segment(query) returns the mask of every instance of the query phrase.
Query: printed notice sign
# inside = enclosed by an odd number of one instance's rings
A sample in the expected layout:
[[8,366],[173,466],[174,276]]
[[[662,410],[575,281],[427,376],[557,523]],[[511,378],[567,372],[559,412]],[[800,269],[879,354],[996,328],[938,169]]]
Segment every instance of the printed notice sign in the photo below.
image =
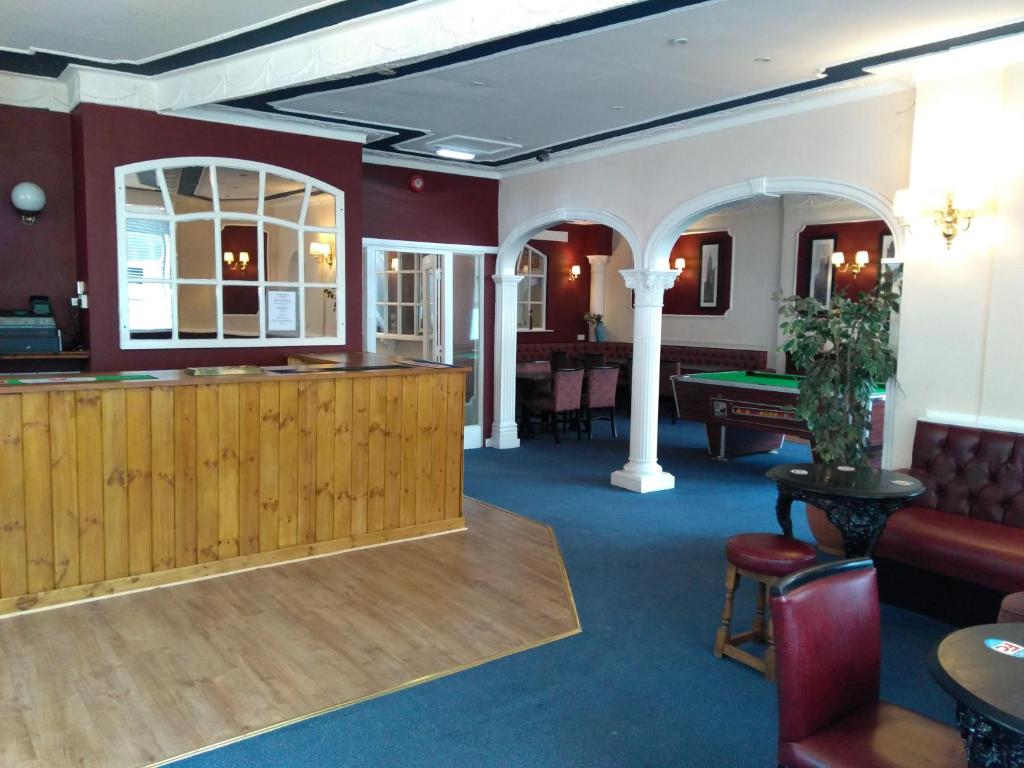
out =
[[277,290],[267,289],[266,294],[267,316],[267,333],[296,333],[298,329],[298,296],[296,290]]

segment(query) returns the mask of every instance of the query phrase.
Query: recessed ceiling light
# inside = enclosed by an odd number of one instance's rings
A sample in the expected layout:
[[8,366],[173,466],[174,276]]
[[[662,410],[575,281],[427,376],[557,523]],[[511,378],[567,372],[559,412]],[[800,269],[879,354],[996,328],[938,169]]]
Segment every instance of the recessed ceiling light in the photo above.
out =
[[757,63],[768,63],[772,61],[771,56],[760,56],[753,59]]
[[668,41],[670,45],[680,46],[688,43],[688,39],[684,37],[676,37]]
[[517,137],[509,135],[507,135],[502,137],[503,140],[508,141],[516,141]]
[[445,148],[442,148],[435,151],[437,155],[443,158],[455,160],[473,160],[475,157],[475,153],[464,151]]
[[376,70],[376,73],[383,76],[393,76],[397,73],[395,69],[388,67],[381,67]]
[[614,105],[610,108],[615,111],[620,111],[625,109],[625,107],[621,105]]
[[485,87],[488,85],[486,81],[480,80],[476,80],[471,82],[471,85],[477,87]]
[[337,109],[334,109],[330,110],[330,114],[344,115],[347,113],[343,110]]

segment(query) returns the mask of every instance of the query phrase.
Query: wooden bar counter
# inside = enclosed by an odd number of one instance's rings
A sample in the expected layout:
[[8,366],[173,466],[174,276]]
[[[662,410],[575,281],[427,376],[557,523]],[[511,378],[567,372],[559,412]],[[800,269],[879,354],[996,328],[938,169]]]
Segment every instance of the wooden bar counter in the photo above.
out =
[[31,384],[0,378],[0,614],[463,527],[462,504],[464,369],[390,366],[352,356],[340,365],[285,369],[215,377],[189,375],[181,371],[153,371]]

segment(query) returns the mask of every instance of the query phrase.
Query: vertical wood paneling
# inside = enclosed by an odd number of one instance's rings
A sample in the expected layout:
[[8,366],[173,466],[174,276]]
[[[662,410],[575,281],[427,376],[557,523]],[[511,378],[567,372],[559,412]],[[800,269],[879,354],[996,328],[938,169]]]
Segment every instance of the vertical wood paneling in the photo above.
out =
[[80,584],[79,555],[78,471],[76,448],[75,393],[67,391],[49,393],[50,433],[51,489],[54,549],[54,588],[60,588]]
[[218,508],[219,498],[219,443],[218,428],[219,422],[218,385],[202,385],[197,387],[197,468],[196,472],[197,490],[197,511],[196,532],[197,562],[210,562],[218,559],[219,520]]
[[218,557],[223,560],[239,555],[239,426],[240,402],[238,385],[226,384],[219,387],[218,396]]
[[132,575],[147,573],[153,571],[153,513],[152,504],[153,496],[152,479],[151,390],[147,388],[126,390],[127,477],[129,549],[129,570]]
[[419,431],[418,418],[418,393],[417,376],[402,376],[402,422],[400,515],[400,523],[402,527],[414,525],[416,521],[416,484],[417,468],[416,451]]
[[374,377],[369,380],[369,399],[368,492],[366,530],[372,533],[383,530],[384,523],[386,464],[385,443],[387,396],[386,378]]
[[259,455],[260,477],[259,534],[259,551],[263,552],[276,549],[278,545],[278,527],[279,493],[278,472],[280,425],[280,385],[276,382],[260,384],[260,434]]
[[432,445],[431,450],[430,521],[439,521],[444,519],[444,507],[447,429],[447,405],[448,395],[447,384],[448,374],[428,377],[434,388],[435,407],[432,412],[433,420],[431,438]]
[[437,522],[461,516],[464,378],[454,373],[341,377],[323,380],[132,387],[0,395],[0,597],[15,597],[293,547]]
[[315,542],[316,538],[315,516],[316,442],[316,401],[315,386],[309,382],[301,382],[299,386],[298,404],[299,424],[298,477],[298,497],[297,526],[299,543],[308,544]]
[[280,383],[280,431],[279,454],[281,458],[278,464],[279,501],[278,522],[278,547],[294,546],[298,541],[298,463],[299,459],[298,424],[298,383],[293,381]]
[[129,575],[128,534],[127,462],[126,401],[124,389],[103,390],[101,396],[102,452],[104,485],[103,492],[103,515],[105,578],[119,578]]
[[176,482],[175,505],[175,562],[177,566],[195,564],[197,535],[196,525],[197,497],[196,464],[197,460],[196,427],[197,387],[174,387],[175,424],[175,470]]
[[152,488],[152,532],[153,564],[155,571],[173,568],[175,564],[175,501],[177,493],[175,475],[176,464],[175,453],[175,423],[174,390],[169,387],[156,387],[151,390],[150,403],[153,479]]
[[402,379],[394,376],[386,377],[386,403],[385,462],[384,529],[390,530],[398,528],[400,524],[402,453]]
[[334,383],[333,476],[333,538],[344,538],[352,535],[352,490],[351,486],[352,468],[352,429],[353,395],[352,381],[347,379],[339,379]]
[[435,377],[429,376],[417,376],[418,428],[416,452],[415,524],[429,523],[431,510],[432,459],[434,422],[434,411],[437,405],[434,401],[436,390],[433,381]]
[[50,471],[49,399],[47,393],[43,392],[22,395],[22,413],[25,528],[27,563],[27,591],[32,592],[50,590],[54,587],[53,528]]
[[259,551],[260,467],[260,436],[261,428],[259,394],[259,385],[246,383],[240,386],[241,405],[240,409],[239,512],[239,555],[251,554]]
[[0,483],[5,492],[0,495],[0,595],[7,597],[25,594],[27,589],[25,525],[25,504],[23,462],[23,440],[21,399],[0,397]]
[[352,456],[351,493],[352,499],[351,530],[353,535],[365,533],[367,529],[367,517],[369,476],[369,381],[363,377],[352,381]]
[[317,542],[333,539],[333,532],[335,509],[334,488],[335,424],[335,381],[321,381],[316,383],[316,406],[317,410],[316,437],[317,454],[316,459],[315,490],[315,536]]
[[462,473],[463,461],[463,436],[465,409],[465,391],[466,377],[460,374],[447,376],[448,395],[447,402],[447,431],[444,509],[445,519],[462,517],[463,477]]
[[81,583],[91,583],[101,581],[104,577],[103,487],[102,428],[100,393],[96,391],[78,391],[76,395],[76,415],[79,515],[79,543]]

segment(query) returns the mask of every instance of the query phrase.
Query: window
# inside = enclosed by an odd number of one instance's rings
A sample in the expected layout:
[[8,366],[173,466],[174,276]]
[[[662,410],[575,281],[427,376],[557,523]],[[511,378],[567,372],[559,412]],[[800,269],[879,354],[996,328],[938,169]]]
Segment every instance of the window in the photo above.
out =
[[424,261],[436,258],[435,254],[387,250],[376,250],[374,254],[374,269],[377,283],[376,294],[376,324],[378,338],[417,340],[423,338],[423,305]]
[[524,277],[518,286],[517,330],[545,329],[546,307],[546,283],[547,257],[542,252],[528,245],[524,247],[516,266],[516,272]]
[[116,168],[121,348],[217,347],[344,343],[344,262],[343,192],[311,178],[262,163],[214,158],[172,158]]

